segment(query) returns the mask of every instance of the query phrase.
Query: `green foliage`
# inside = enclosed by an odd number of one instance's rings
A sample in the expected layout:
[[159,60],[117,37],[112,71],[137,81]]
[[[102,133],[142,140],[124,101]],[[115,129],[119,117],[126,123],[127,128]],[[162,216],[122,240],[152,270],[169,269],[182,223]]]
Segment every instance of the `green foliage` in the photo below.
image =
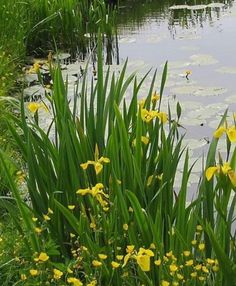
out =
[[[49,280],[53,283],[58,283],[53,269],[58,269],[64,273],[60,280],[70,283],[70,279],[79,279],[89,285],[96,278],[98,285],[166,285],[170,281],[186,285],[228,285],[228,277],[235,274],[235,236],[231,233],[234,214],[235,200],[229,198],[235,188],[228,178],[220,175],[216,183],[207,180],[204,173],[197,198],[187,205],[187,185],[192,166],[188,163],[188,150],[185,154],[185,161],[180,191],[175,193],[174,182],[179,161],[184,152],[177,125],[181,112],[179,104],[177,123],[168,112],[169,119],[161,109],[161,100],[164,95],[163,90],[167,75],[167,63],[163,71],[159,102],[154,91],[155,73],[145,102],[138,102],[139,90],[146,76],[138,83],[134,75],[126,76],[126,62],[119,76],[103,73],[101,38],[99,42],[98,74],[96,84],[92,84],[89,92],[86,71],[81,83],[79,96],[75,96],[75,107],[71,112],[67,96],[67,89],[63,81],[59,66],[52,71],[53,79],[53,90],[48,109],[53,114],[53,121],[49,130],[45,131],[40,128],[40,120],[33,121],[38,117],[38,110],[30,120],[26,119],[24,107],[22,102],[21,118],[13,117],[14,123],[9,123],[9,129],[21,153],[26,166],[24,190],[9,169],[4,153],[0,152],[0,161],[15,203],[5,203],[5,197],[0,198],[2,203],[12,216],[19,232],[23,235],[25,244],[29,245],[27,253],[22,253],[22,266],[18,273],[26,276],[28,283],[44,283]],[[215,153],[218,139],[213,139],[207,158],[206,169],[215,164]],[[133,84],[133,95],[130,105],[126,104],[125,95],[127,88]],[[45,253],[50,257],[45,261],[37,262],[40,253]],[[235,170],[235,151],[231,160],[231,169]],[[66,272],[67,267],[72,268],[74,274]],[[35,276],[29,273],[33,269],[38,271]],[[15,213],[23,219],[21,224],[17,219]],[[50,140],[49,135],[53,132],[54,141]]]
[[40,54],[44,54],[49,50],[55,50],[55,42],[59,49],[67,50],[74,54],[75,54],[79,51],[85,55],[94,37],[96,40],[96,34],[99,28],[108,37],[112,37],[115,31],[114,21],[115,17],[115,11],[109,9],[109,7],[104,0],[84,0],[80,1],[76,0],[65,1],[59,0],[55,1],[39,0],[27,0],[27,16],[30,21],[31,28],[27,31],[26,37],[27,49],[29,53],[36,52]]

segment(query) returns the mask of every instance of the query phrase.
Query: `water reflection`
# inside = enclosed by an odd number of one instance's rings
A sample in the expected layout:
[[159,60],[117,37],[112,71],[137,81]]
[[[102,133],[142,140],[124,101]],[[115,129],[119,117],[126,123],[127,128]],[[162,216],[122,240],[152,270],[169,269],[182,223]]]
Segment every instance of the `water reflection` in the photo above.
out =
[[[166,19],[168,19],[168,25],[173,34],[177,32],[176,26],[186,29],[189,29],[198,27],[202,27],[206,24],[212,23],[215,19],[219,19],[222,13],[227,9],[231,7],[233,2],[232,0],[224,1],[219,1],[218,3],[224,4],[224,7],[218,6],[213,7],[214,1],[199,1],[189,0],[185,1],[181,0],[177,1],[163,1],[165,0],[158,1],[152,0],[154,1],[127,0],[129,1],[120,1],[118,24],[121,30],[125,28],[131,30],[137,30],[137,27],[141,29],[143,25],[149,23],[147,22],[155,21],[156,24],[161,23]],[[199,9],[176,9],[170,10],[169,8],[172,6],[176,6],[179,5],[183,5],[194,6]],[[210,7],[205,7],[205,9],[201,9],[200,4],[202,7],[209,4],[213,5]]]

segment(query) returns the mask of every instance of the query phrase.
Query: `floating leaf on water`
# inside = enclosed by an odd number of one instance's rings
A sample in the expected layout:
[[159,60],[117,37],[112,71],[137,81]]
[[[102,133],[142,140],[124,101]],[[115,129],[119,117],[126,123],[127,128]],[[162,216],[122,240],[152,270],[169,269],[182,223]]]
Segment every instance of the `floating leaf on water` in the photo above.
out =
[[[189,66],[191,64],[190,62],[180,61],[169,61],[168,64],[168,70],[175,69],[180,69],[185,70],[185,68]],[[162,69],[164,66],[164,64],[162,64],[161,67]]]
[[191,5],[193,6],[188,6],[187,9],[190,10],[202,10],[207,8],[207,5]]
[[182,117],[181,120],[181,125],[186,126],[200,126],[202,124],[206,125],[204,124],[206,124],[206,120],[201,118],[186,117]]
[[66,70],[64,71],[62,71],[66,74],[71,75],[75,75],[79,74],[83,71],[84,71],[86,64],[83,62],[79,63],[69,64],[66,66]]
[[89,38],[91,38],[91,34],[90,33],[86,33],[85,32],[84,37]]
[[35,86],[28,87],[23,90],[23,96],[25,101],[36,101],[40,100],[45,93],[45,89],[40,85],[33,85]]
[[192,95],[198,88],[197,86],[191,85],[182,85],[184,86],[179,86],[175,87],[170,90],[172,92],[170,93],[177,94],[188,94]]
[[125,37],[120,39],[119,38],[119,43],[127,43],[127,44],[131,43],[135,43],[136,41],[136,39],[134,38]]
[[190,6],[186,5],[172,5],[174,6],[170,6],[169,9],[172,10],[186,9]]
[[212,8],[220,8],[225,7],[225,4],[223,3],[211,3],[207,5],[207,7]]
[[57,60],[57,59],[60,60],[65,60],[69,58],[70,58],[71,55],[68,53],[59,53],[54,55],[53,54],[53,58]]
[[62,74],[62,76],[65,83],[67,81],[68,84],[71,84],[77,82],[78,78],[77,77],[72,75]]
[[25,77],[26,82],[30,83],[36,81],[38,81],[38,75],[36,74],[26,74]]
[[187,146],[190,150],[193,150],[201,148],[207,145],[207,141],[203,139],[185,139],[187,138],[183,139],[183,146]]
[[236,95],[232,95],[234,96],[230,96],[225,99],[226,102],[229,103],[236,103]]
[[184,111],[186,110],[190,110],[194,109],[195,110],[203,107],[203,104],[201,102],[195,101],[191,101],[185,100],[181,102],[181,107]]
[[149,36],[151,37],[147,38],[146,42],[149,43],[153,44],[158,43],[162,41],[162,38],[157,36]]
[[198,90],[194,91],[194,95],[197,96],[216,96],[221,95],[227,92],[227,89],[222,87],[199,87]]
[[192,64],[195,65],[209,65],[218,63],[218,59],[217,61],[212,55],[204,54],[197,54],[190,56],[191,61],[192,59]]
[[[192,118],[200,120],[204,124],[206,124],[205,120],[207,119],[211,119],[214,115],[215,118],[217,116],[223,116],[224,111],[227,107],[227,104],[217,103],[216,104],[212,104],[204,106],[202,106],[202,107],[191,111],[187,113],[186,112],[186,117],[189,118],[190,118],[190,123]],[[220,117],[219,118],[218,122],[220,119]],[[185,120],[188,121],[188,120],[189,119]]]
[[201,39],[201,35],[195,33],[194,34],[192,30],[191,33],[189,30],[187,33],[177,34],[176,38],[174,39],[185,40],[196,40]]
[[216,69],[217,72],[227,74],[236,74],[236,67],[227,67],[226,66]]

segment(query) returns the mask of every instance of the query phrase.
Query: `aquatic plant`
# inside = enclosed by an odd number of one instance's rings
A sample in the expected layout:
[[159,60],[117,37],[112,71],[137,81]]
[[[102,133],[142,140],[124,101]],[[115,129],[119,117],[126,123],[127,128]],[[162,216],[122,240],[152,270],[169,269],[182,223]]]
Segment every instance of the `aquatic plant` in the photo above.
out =
[[[235,186],[230,179],[229,172],[235,170],[235,150],[230,160],[227,175],[219,173],[217,177],[208,176],[209,170],[215,165],[216,149],[218,138],[213,138],[204,167],[208,175],[203,174],[200,182],[197,198],[187,203],[188,181],[193,166],[189,166],[189,154],[182,145],[182,137],[178,130],[178,123],[181,116],[181,106],[177,105],[177,116],[173,118],[170,111],[166,114],[161,107],[167,72],[167,64],[165,65],[159,92],[154,90],[156,71],[145,100],[138,101],[139,91],[147,75],[139,83],[134,74],[126,76],[127,61],[117,77],[108,70],[104,76],[103,68],[101,38],[98,45],[97,82],[92,81],[89,90],[86,71],[74,100],[74,107],[72,111],[67,97],[67,87],[63,80],[59,66],[52,69],[53,87],[51,96],[47,96],[48,104],[47,109],[53,117],[52,123],[46,131],[40,127],[39,109],[28,108],[33,112],[33,117],[26,118],[26,111],[22,100],[21,117],[12,117],[14,124],[9,123],[9,129],[22,155],[26,167],[19,172],[20,179],[11,175],[2,151],[0,153],[0,162],[15,203],[5,203],[5,198],[1,198],[1,203],[9,212],[22,238],[23,247],[19,259],[20,265],[17,277],[19,285],[26,283],[42,283],[78,285],[175,285],[229,285],[235,278],[235,236],[232,232],[235,202]],[[179,160],[185,156],[181,187],[178,192],[173,188]],[[134,88],[130,104],[126,103],[125,94],[130,84]],[[228,140],[228,157],[232,143]],[[224,125],[226,113],[220,125]]]

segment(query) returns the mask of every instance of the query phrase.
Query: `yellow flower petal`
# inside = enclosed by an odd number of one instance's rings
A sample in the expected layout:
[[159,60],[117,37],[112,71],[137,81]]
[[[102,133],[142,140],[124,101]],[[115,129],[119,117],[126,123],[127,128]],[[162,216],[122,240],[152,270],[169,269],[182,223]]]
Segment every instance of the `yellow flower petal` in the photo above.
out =
[[200,243],[198,246],[199,250],[202,251],[205,249],[205,244],[204,243]]
[[132,253],[135,247],[134,245],[127,245],[126,250],[127,253]]
[[79,194],[83,196],[90,193],[92,191],[88,188],[84,189],[80,189],[76,191],[76,194]]
[[88,167],[89,163],[87,162],[85,163],[80,164],[81,168],[84,170],[86,170]]
[[103,168],[103,165],[101,163],[97,162],[94,164],[94,168],[97,176],[102,170]]
[[28,110],[33,113],[36,113],[41,106],[41,104],[36,102],[30,102],[27,106]]
[[54,279],[58,280],[62,277],[63,273],[63,272],[57,269],[53,269]]
[[93,260],[92,263],[93,266],[96,267],[100,267],[102,264],[103,263],[97,260]]
[[157,259],[159,260],[155,260],[154,263],[156,266],[160,266],[161,264],[161,259]]
[[146,146],[149,142],[149,138],[144,136],[141,136],[141,142],[145,144]]
[[141,269],[142,271],[146,272],[150,271],[150,256],[148,255],[137,255],[136,258],[137,263]]
[[230,164],[227,162],[225,162],[221,168],[221,172],[222,171],[224,175],[228,174],[228,173],[231,169]]
[[215,173],[218,171],[218,167],[210,167],[206,170],[205,174],[208,181],[210,181]]
[[118,263],[114,261],[112,261],[111,264],[113,269],[115,269],[119,267],[120,267],[120,263]]
[[160,96],[155,90],[154,94],[153,94],[151,99],[152,103],[156,103],[160,98]]
[[213,136],[218,139],[219,138],[221,137],[226,130],[226,128],[222,126],[221,126],[214,132]]
[[103,260],[107,259],[107,255],[103,254],[98,254],[98,257]]
[[131,253],[128,253],[124,258],[124,262],[123,267],[126,266],[126,265],[131,257],[132,256]]
[[236,173],[232,170],[231,169],[228,173],[228,176],[233,186],[236,187]]
[[38,258],[39,260],[44,262],[48,260],[49,258],[49,257],[45,252],[41,252]]
[[230,141],[230,142],[235,143],[236,143],[236,130],[235,126],[228,128],[226,132],[228,137]]
[[97,161],[100,163],[110,163],[110,159],[106,157],[102,157]]
[[164,112],[159,112],[158,111],[157,116],[162,123],[166,123],[168,119],[167,116],[168,115]]
[[38,274],[38,270],[34,269],[30,269],[29,271],[32,276],[37,276]]

